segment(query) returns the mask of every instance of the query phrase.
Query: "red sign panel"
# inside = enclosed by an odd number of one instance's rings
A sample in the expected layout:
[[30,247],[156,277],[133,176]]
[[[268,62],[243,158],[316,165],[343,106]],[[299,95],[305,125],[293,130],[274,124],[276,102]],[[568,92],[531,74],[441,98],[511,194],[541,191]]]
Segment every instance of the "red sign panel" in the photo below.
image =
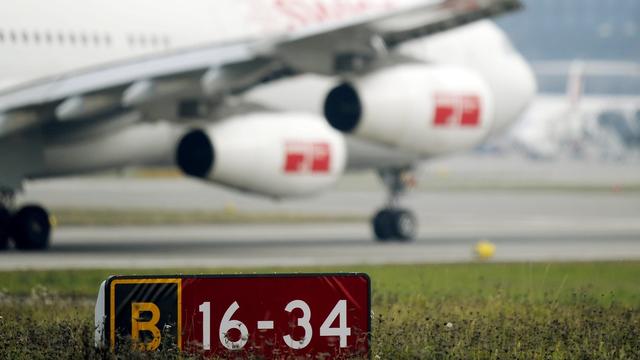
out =
[[481,107],[479,96],[472,95],[436,94],[435,99],[435,111],[433,121],[434,126],[442,127],[449,126],[476,127],[480,125]]
[[330,169],[331,153],[329,144],[325,142],[287,142],[285,145],[285,161],[284,172],[290,174],[315,173],[328,173]]
[[172,343],[188,353],[223,357],[252,355],[273,359],[297,357],[332,358],[339,356],[368,356],[370,327],[370,281],[366,274],[322,274],[316,275],[197,276],[155,277],[112,277],[107,282],[105,307],[107,334],[112,349],[130,341],[142,350],[155,350]]

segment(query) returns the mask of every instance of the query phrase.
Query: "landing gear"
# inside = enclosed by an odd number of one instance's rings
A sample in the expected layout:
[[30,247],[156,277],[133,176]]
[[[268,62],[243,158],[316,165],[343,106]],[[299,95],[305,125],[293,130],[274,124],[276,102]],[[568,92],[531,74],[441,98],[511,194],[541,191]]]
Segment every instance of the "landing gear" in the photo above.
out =
[[10,210],[13,204],[14,194],[11,192],[0,192],[0,250],[5,250],[9,247],[10,240],[13,240],[16,248],[22,250],[42,250],[48,248],[50,239],[51,229],[51,225],[49,215],[46,210],[39,206],[33,205],[28,205],[21,208],[13,214]]
[[412,240],[415,236],[417,224],[415,218],[411,212],[403,209],[386,208],[379,211],[373,219],[373,226],[376,237],[379,241],[398,240],[405,241]]
[[31,205],[22,208],[15,214],[11,217],[10,234],[14,241],[17,249],[24,250],[40,250],[48,248],[51,229],[51,225],[48,213],[42,207]]
[[387,206],[378,212],[372,220],[373,231],[378,241],[410,241],[415,238],[417,231],[417,222],[413,213],[408,210],[397,207],[400,196],[414,183],[413,178],[407,170],[403,169],[395,169],[393,170],[381,170],[380,175],[383,181],[389,190],[389,197]]

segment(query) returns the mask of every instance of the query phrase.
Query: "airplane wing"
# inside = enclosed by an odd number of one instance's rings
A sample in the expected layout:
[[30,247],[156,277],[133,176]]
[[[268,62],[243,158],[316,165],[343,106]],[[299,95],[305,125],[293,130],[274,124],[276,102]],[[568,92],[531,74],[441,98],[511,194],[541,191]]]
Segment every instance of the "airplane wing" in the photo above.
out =
[[519,0],[415,0],[409,5],[344,21],[327,22],[272,39],[250,40],[225,44],[213,44],[111,64],[40,80],[0,92],[0,137],[47,123],[85,120],[122,110],[150,107],[156,104],[176,103],[172,110],[156,114],[170,120],[181,115],[196,117],[202,106],[201,100],[213,101],[226,94],[239,93],[264,82],[298,73],[308,72],[326,74],[338,74],[364,70],[375,60],[385,56],[386,52],[404,42],[458,26],[479,19],[510,11],[520,6]]

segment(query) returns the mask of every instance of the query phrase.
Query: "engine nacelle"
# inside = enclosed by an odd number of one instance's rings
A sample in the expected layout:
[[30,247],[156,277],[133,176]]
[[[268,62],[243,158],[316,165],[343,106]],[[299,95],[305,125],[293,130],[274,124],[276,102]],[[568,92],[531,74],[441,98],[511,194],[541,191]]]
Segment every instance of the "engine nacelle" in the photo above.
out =
[[418,64],[404,64],[380,70],[340,85],[331,90],[326,98],[324,110],[328,122],[336,129],[359,137],[417,153],[426,157],[470,148],[480,143],[490,132],[493,119],[493,99],[489,87],[479,74],[464,68]]
[[276,198],[307,195],[320,191],[335,183],[344,171],[346,160],[346,148],[343,136],[327,125],[325,120],[315,115],[299,113],[258,113],[230,118],[206,128],[193,130],[184,135],[177,148],[176,160],[179,167],[188,175],[211,181],[235,188]]

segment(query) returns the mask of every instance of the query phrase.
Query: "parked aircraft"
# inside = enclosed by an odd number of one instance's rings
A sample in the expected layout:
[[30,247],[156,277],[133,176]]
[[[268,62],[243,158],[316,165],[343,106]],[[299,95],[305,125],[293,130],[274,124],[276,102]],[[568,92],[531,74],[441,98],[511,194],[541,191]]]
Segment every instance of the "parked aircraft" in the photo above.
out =
[[507,137],[512,141],[507,141],[531,158],[552,160],[563,157],[576,158],[586,158],[604,160],[618,160],[640,148],[640,97],[632,95],[601,95],[584,93],[585,73],[592,72],[602,74],[637,74],[638,70],[626,64],[575,61],[569,66],[566,95],[539,94]]

